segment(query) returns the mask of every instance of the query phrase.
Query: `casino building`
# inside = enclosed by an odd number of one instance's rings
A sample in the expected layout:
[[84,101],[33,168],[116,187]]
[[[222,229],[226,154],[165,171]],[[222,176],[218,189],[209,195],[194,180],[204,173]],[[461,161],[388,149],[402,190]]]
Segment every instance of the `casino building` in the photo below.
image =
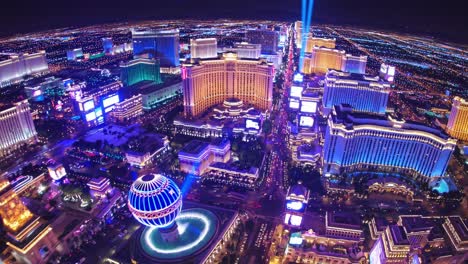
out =
[[142,58],[159,59],[161,67],[177,67],[180,65],[179,58],[179,30],[165,30],[161,31],[149,29],[142,29],[140,30],[133,30],[132,33],[133,48],[134,58]]
[[160,69],[159,60],[151,59],[147,59],[139,58],[141,59],[137,59],[124,63],[120,63],[121,73],[121,80],[125,86],[129,86],[138,83],[142,81],[151,81],[155,83],[162,83],[160,73]]
[[262,60],[257,60],[239,59],[235,53],[224,53],[221,57],[216,59],[198,60],[188,64],[183,65],[182,71],[184,106],[184,116],[189,119],[200,116],[207,110],[213,106],[221,104],[228,98],[234,98],[242,100],[244,103],[252,105],[259,110],[266,111],[270,109],[272,102],[273,89],[274,67],[273,65]]
[[301,71],[306,74],[325,74],[330,69],[345,71],[347,72],[364,74],[365,72],[367,61],[367,56],[355,56],[348,54],[343,50],[332,49],[323,47],[314,46],[311,52],[306,54],[303,60],[303,65],[301,65]]
[[227,140],[219,140],[211,144],[197,140],[193,140],[186,145],[179,153],[178,156],[180,163],[180,170],[186,173],[190,173],[196,175],[202,175],[208,168],[212,163],[218,162],[222,162],[224,163],[230,160],[231,155],[230,148],[230,142]]
[[202,58],[200,59],[209,58],[216,58],[217,56],[217,42],[216,38],[207,38],[203,39],[191,39],[190,42],[190,46],[191,58]]
[[310,37],[307,38],[306,43],[306,47],[305,52],[310,53],[312,52],[314,47],[323,47],[331,49],[335,49],[336,45],[336,39],[332,38],[334,39],[319,38],[310,36]]
[[333,110],[328,120],[323,154],[324,164],[324,173],[337,174],[354,171],[367,170],[374,170],[405,173],[427,182],[433,177],[440,177],[444,175],[448,162],[456,144],[455,140],[450,138],[443,132],[420,124],[394,119],[390,115],[386,116],[353,113],[351,106],[337,105]]
[[22,81],[24,76],[32,74],[45,72],[49,70],[48,65],[46,59],[46,51],[41,51],[36,53],[31,54],[25,53],[26,54],[15,55],[11,56],[9,60],[0,61],[0,87],[3,87]]
[[333,70],[331,70],[326,73],[323,100],[323,107],[331,109],[334,105],[343,104],[348,104],[352,106],[354,111],[361,112],[366,112],[384,114],[386,110],[389,96],[391,89],[389,82],[381,81],[377,75],[375,77],[362,74],[358,74]]
[[4,105],[0,105],[0,158],[8,155],[12,152],[21,147],[21,145],[31,143],[35,141],[37,137],[37,134],[30,111],[28,100],[26,100],[6,106]]
[[237,53],[238,58],[243,58],[258,59],[261,55],[261,44],[252,44],[245,42],[240,42],[234,43],[234,44],[232,48],[226,48],[223,50],[228,51],[229,51]]
[[459,97],[454,97],[452,107],[447,127],[447,132],[452,136],[461,140],[468,141],[468,101],[463,99]]

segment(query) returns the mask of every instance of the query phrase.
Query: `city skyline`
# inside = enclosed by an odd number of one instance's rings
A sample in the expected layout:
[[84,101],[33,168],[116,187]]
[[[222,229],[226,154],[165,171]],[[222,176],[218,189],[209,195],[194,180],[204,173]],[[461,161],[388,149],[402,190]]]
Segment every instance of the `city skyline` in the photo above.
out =
[[[107,0],[96,2],[84,2],[74,8],[72,13],[68,13],[69,7],[59,0],[47,0],[39,6],[33,1],[17,5],[13,3],[8,4],[1,19],[0,36],[7,36],[21,32],[26,33],[65,27],[88,26],[95,24],[100,24],[127,21],[131,22],[155,19],[159,20],[172,19],[270,19],[273,13],[277,19],[293,22],[301,16],[301,1],[289,2],[277,0],[271,1],[237,1],[226,6],[216,0],[205,0],[193,2],[185,0],[166,2],[144,0],[131,6],[124,3]],[[463,11],[463,0],[450,0],[443,3],[434,0],[428,1],[421,0],[405,1],[401,0],[384,1],[361,0],[357,1],[334,0],[330,1],[315,1],[311,25],[324,23],[338,25],[360,26],[366,28],[412,33],[435,37],[448,41],[454,41],[466,45],[466,30],[463,26],[465,21]],[[184,13],[184,10],[192,10]]]
[[[277,19],[275,8],[295,9],[277,1],[255,3],[237,2],[230,7],[220,2],[176,0],[160,7],[160,13],[177,3],[181,10],[195,12],[206,20],[155,20],[132,22],[119,18],[119,22],[46,31],[1,39],[0,51],[0,262],[7,264],[117,264],[140,263],[262,264],[312,263],[373,264],[465,263],[468,250],[468,102],[467,52],[465,46],[435,40],[434,30],[430,37],[385,30],[316,23],[321,16],[327,16],[323,3],[303,0],[301,15],[292,20],[260,20],[262,11]],[[221,8],[234,14],[238,7],[259,13],[254,20],[208,19],[208,12]],[[365,15],[351,8],[343,11],[361,16],[363,21],[376,14]],[[117,2],[106,11],[116,16],[121,5]],[[379,5],[373,1],[367,11]]]

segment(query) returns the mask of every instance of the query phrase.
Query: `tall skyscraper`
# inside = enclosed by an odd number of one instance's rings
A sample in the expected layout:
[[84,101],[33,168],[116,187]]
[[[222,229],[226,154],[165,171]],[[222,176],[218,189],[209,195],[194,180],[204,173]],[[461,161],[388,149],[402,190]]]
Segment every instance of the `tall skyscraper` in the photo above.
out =
[[328,120],[328,124],[325,136],[325,142],[323,154],[324,162],[324,173],[339,174],[345,172],[352,172],[358,170],[374,170],[405,173],[423,181],[428,181],[433,177],[439,177],[444,175],[451,155],[456,145],[456,140],[450,138],[441,131],[419,124],[406,122],[402,120],[398,120],[390,116],[386,117],[375,115],[353,113],[350,106],[340,105],[334,107],[333,111]]
[[277,49],[278,45],[278,33],[275,31],[264,29],[258,29],[256,30],[250,30],[246,32],[246,36],[247,42],[254,44],[261,44],[261,52],[265,54],[276,54]]
[[48,71],[48,65],[46,59],[46,51],[39,51],[41,52],[30,54],[24,54],[11,56],[9,60],[0,61],[0,87],[7,86],[22,80],[24,76],[37,73]]
[[134,58],[155,58],[160,60],[161,67],[176,67],[180,65],[179,58],[179,30],[168,30],[160,31],[148,29],[146,30],[136,30],[132,31],[133,47]]
[[365,74],[367,60],[367,56],[354,56],[347,54],[344,50],[340,50],[314,46],[311,53],[306,53],[306,54],[303,60],[303,64],[301,68],[301,71],[306,74],[316,73],[317,74],[325,74],[329,69],[345,71],[355,73]]
[[125,63],[120,63],[121,73],[121,80],[125,86],[129,86],[142,81],[152,81],[156,83],[161,83],[160,69],[159,60],[155,59],[145,59],[141,58],[139,59],[135,59]]
[[353,107],[354,111],[375,113],[384,114],[386,111],[389,94],[391,90],[390,84],[384,81],[381,81],[379,77],[368,76],[363,74],[358,74],[331,70],[326,73],[323,100],[323,106],[331,109],[334,105],[343,104],[348,104]]
[[261,44],[252,44],[245,42],[242,42],[238,43],[234,43],[233,47],[231,48],[227,48],[224,50],[228,51],[232,51],[237,53],[238,58],[245,58],[258,59],[261,55]]
[[218,60],[199,61],[193,64],[188,64],[183,66],[182,70],[184,105],[184,113],[186,117],[194,117],[203,113],[212,106],[223,103],[227,98],[236,98],[241,100],[246,104],[250,104],[261,110],[267,110],[271,107],[272,101],[272,92],[274,73],[274,66],[262,60],[245,60],[239,59],[235,53],[226,53]]
[[24,100],[12,105],[8,105],[0,106],[0,158],[9,155],[13,151],[22,146],[20,145],[31,143],[35,141],[37,135],[30,111],[28,100]]
[[468,141],[468,101],[464,99],[456,96],[453,100],[452,107],[447,126],[447,132],[452,136],[456,138],[464,141]]
[[109,54],[113,53],[113,42],[112,38],[108,37],[102,39],[103,51],[104,53]]
[[202,58],[200,59],[209,58],[216,58],[217,56],[217,42],[216,38],[207,38],[203,39],[192,39],[190,40],[190,44],[191,58]]

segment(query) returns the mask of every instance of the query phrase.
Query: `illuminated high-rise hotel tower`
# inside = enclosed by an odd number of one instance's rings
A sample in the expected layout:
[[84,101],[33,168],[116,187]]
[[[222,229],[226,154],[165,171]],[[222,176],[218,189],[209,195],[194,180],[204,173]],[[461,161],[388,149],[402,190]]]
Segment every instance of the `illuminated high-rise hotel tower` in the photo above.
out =
[[239,43],[234,43],[233,47],[231,48],[227,48],[224,50],[228,51],[232,51],[236,53],[237,53],[238,58],[243,58],[258,59],[261,55],[261,44],[252,44],[245,42],[241,42]]
[[468,101],[463,99],[459,97],[454,97],[452,107],[447,126],[447,131],[451,136],[464,141],[468,141]]
[[217,56],[217,42],[216,38],[208,38],[204,39],[191,39],[190,42],[190,46],[191,58],[199,58],[203,59],[208,58],[216,58]]
[[24,100],[12,105],[4,106],[0,106],[0,157],[4,157],[20,147],[24,144],[35,142],[37,134],[30,111],[28,100]]
[[456,140],[450,138],[441,131],[423,125],[395,119],[390,116],[386,118],[378,115],[360,114],[353,113],[351,107],[343,105],[335,106],[332,113],[329,117],[325,138],[324,153],[324,173],[339,174],[345,172],[372,170],[395,172],[399,172],[411,175],[423,181],[427,181],[431,178],[443,176],[447,167],[448,162],[456,144]]
[[133,30],[132,32],[133,48],[134,58],[150,58],[159,59],[161,67],[176,67],[180,65],[179,58],[179,30],[168,30],[160,31],[148,29],[146,30]]
[[125,86],[129,86],[142,81],[152,81],[156,83],[161,83],[160,69],[159,60],[155,59],[147,59],[139,58],[141,59],[137,59],[124,63],[120,63],[121,73],[121,80]]
[[391,88],[389,83],[380,80],[379,76],[369,76],[361,74],[356,74],[345,72],[331,70],[326,74],[323,101],[323,106],[327,108],[331,108],[335,105],[342,104],[348,104],[352,106],[354,111],[376,113],[384,114],[386,111],[389,95]]
[[24,54],[11,56],[9,60],[0,61],[0,87],[7,86],[22,80],[23,77],[27,75],[32,74],[48,71],[48,65],[46,59],[46,51],[39,51],[41,52],[30,54]]
[[273,65],[262,60],[247,60],[239,59],[235,53],[225,53],[221,58],[210,60],[200,60],[194,63],[184,65],[182,69],[184,108],[184,115],[189,118],[199,116],[212,106],[220,104],[229,98],[236,98],[261,110],[265,111],[270,109],[272,103],[274,70]]
[[303,65],[301,65],[301,71],[306,74],[310,74],[314,73],[319,74],[324,74],[331,69],[345,71],[347,72],[364,74],[366,69],[367,60],[367,56],[355,56],[348,54],[343,50],[332,49],[323,47],[313,46],[311,53],[306,53],[303,59]]

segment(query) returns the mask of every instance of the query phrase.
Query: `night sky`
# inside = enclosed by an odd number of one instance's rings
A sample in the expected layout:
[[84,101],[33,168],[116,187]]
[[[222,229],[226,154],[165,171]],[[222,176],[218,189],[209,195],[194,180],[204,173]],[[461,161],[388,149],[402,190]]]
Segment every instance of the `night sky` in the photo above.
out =
[[[79,26],[99,23],[153,19],[189,18],[201,19],[230,18],[296,20],[300,19],[301,12],[300,7],[302,3],[298,0],[188,0],[74,0],[3,0],[0,17],[0,35],[4,35],[68,26]],[[464,43],[468,43],[468,22],[465,13],[464,0],[447,0],[441,1],[425,0],[316,0],[314,7],[314,16],[311,23],[327,23],[345,25],[353,25],[369,28],[385,29],[403,32],[416,32],[421,34],[434,36],[444,39]]]

